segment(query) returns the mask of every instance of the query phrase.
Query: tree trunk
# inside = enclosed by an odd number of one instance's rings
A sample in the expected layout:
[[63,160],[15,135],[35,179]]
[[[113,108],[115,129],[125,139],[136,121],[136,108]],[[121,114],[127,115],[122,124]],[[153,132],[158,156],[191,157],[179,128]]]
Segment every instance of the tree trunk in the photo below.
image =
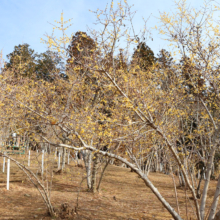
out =
[[216,188],[216,189],[213,200],[211,207],[210,213],[208,219],[209,220],[213,220],[214,215],[215,217],[214,220],[216,220],[220,219],[220,211],[218,211],[216,215],[215,214],[218,203],[220,192],[220,176],[219,174],[218,182]]
[[212,170],[212,168],[214,157],[216,146],[214,146],[210,154],[207,166],[206,177],[206,178],[203,190],[201,201],[200,207],[201,219],[203,220],[205,216],[205,208],[207,196],[208,189],[210,181],[211,174]]
[[178,170],[178,176],[179,180],[179,184],[181,187],[183,183],[182,182],[181,174],[180,173],[179,168]]
[[91,188],[92,192],[95,193],[96,191],[96,184],[97,176],[98,162],[98,155],[99,154],[95,153],[93,159],[93,168],[92,173]]
[[181,183],[183,184],[180,186],[185,186],[185,184],[186,186],[185,181],[182,171],[180,171]]
[[158,172],[159,170],[159,157],[157,151],[155,153],[156,158],[155,156],[155,172]]
[[144,181],[146,185],[147,186],[149,187],[159,200],[163,205],[169,212],[173,217],[176,220],[182,220],[182,219],[179,215],[170,205],[160,194],[157,189],[153,186],[153,184],[149,182],[149,181],[146,177],[148,176],[144,175],[140,175],[140,176]]
[[175,179],[173,173],[172,167],[170,165],[171,171],[171,176],[173,181],[174,187],[175,196],[176,200],[177,209],[179,216],[180,214],[179,205],[178,201],[178,197],[176,187]]
[[88,189],[91,189],[91,169],[92,155],[91,151],[87,150],[85,150],[81,153],[83,153],[83,159],[85,164],[87,176],[87,185]]
[[101,174],[97,188],[97,191],[99,191],[102,179],[103,179],[104,173],[108,165],[109,165],[110,159],[107,159],[107,160],[102,172],[101,173]]

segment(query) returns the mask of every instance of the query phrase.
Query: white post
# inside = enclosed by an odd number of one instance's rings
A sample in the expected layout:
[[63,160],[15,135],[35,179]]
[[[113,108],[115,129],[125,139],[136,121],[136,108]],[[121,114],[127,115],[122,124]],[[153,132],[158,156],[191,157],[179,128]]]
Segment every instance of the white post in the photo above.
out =
[[63,168],[65,167],[66,155],[66,149],[64,147],[63,156],[63,162],[65,163],[62,164]]
[[42,176],[44,172],[44,150],[42,150]]
[[5,171],[5,157],[3,157],[3,174]]
[[29,149],[28,161],[28,166],[30,166],[30,151]]
[[68,151],[68,165],[69,163],[69,159],[70,151]]
[[10,170],[10,159],[8,159],[7,168],[7,190],[9,190],[9,184]]
[[55,155],[55,160],[56,158],[57,152],[57,148],[56,146]]
[[75,160],[77,163],[77,165],[79,161],[78,160],[78,156],[76,151],[75,153]]
[[60,169],[60,156],[61,156],[59,151],[58,164],[58,169]]
[[38,151],[37,149],[37,153],[38,155]]

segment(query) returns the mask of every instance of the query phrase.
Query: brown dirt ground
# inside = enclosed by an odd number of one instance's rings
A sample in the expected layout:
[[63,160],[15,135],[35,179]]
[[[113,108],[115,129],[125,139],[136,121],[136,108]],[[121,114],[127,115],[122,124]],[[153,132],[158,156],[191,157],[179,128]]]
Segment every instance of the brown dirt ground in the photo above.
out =
[[[96,194],[87,191],[86,184],[86,180],[84,180],[80,187],[80,183],[85,175],[84,168],[77,167],[73,160],[69,165],[66,165],[66,171],[60,175],[54,174],[51,192],[51,201],[54,207],[59,209],[62,204],[67,202],[73,209],[76,205],[77,197],[78,194],[78,211],[76,215],[69,219],[123,219],[128,219],[132,220],[136,219],[145,220],[157,219],[159,220],[172,219],[172,217],[160,203],[150,190],[137,175],[126,168],[119,167],[112,165],[108,167],[102,182],[100,192]],[[14,220],[21,219],[27,220],[32,219],[52,219],[48,215],[42,198],[36,188],[31,184],[23,173],[17,168],[15,164],[11,163],[11,177],[10,190],[6,191],[6,174],[2,174],[2,158],[0,158],[0,219]],[[172,179],[171,176],[157,173],[151,173],[149,177],[169,203],[176,209],[176,203]],[[181,215],[186,218],[186,197],[184,189],[178,188],[178,196]],[[187,212],[188,219],[194,219],[195,217],[192,207],[192,200],[187,198]],[[36,161],[36,153],[32,151],[31,169],[36,172],[39,167]],[[216,181],[211,181],[209,193],[209,205],[214,194]],[[13,156],[27,164],[27,156]],[[52,161],[56,170],[57,168],[56,161]],[[178,179],[175,177],[176,184],[178,185]],[[49,170],[50,165],[44,166]],[[187,191],[187,197],[191,196]],[[39,163],[41,157],[38,157]]]

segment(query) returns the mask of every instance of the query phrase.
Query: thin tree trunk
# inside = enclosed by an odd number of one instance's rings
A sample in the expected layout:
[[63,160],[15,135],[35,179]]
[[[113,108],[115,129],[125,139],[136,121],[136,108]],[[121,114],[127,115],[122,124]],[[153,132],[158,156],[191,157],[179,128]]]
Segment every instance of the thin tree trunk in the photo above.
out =
[[180,175],[179,167],[178,169],[178,176],[179,180],[179,184],[181,187],[183,183],[182,182],[181,173]]
[[197,186],[197,182],[195,172],[194,166],[193,168],[193,177],[195,184],[195,186]]
[[87,183],[88,189],[91,189],[91,169],[92,155],[91,151],[87,150],[84,150],[83,153],[83,159],[85,164],[87,176]]
[[[219,174],[218,182],[216,188],[216,189],[213,200],[211,207],[210,213],[208,219],[209,220],[213,220],[214,215],[215,216],[214,220],[215,218],[215,220],[220,219],[220,212],[219,210],[217,214],[216,215],[216,217],[215,214],[218,203],[220,192],[220,176]],[[219,215],[219,219],[218,217]]]
[[179,204],[178,201],[178,197],[176,187],[175,179],[173,173],[172,166],[171,169],[171,174],[174,186],[175,196],[176,199],[177,211],[180,216]]
[[96,184],[97,176],[98,162],[98,155],[99,154],[95,153],[93,159],[93,167],[92,174],[91,185],[91,189],[94,194],[96,191]]
[[200,206],[201,219],[203,220],[205,215],[205,208],[207,196],[208,189],[210,181],[211,174],[212,170],[212,168],[214,157],[216,146],[214,146],[209,156],[209,158],[207,166],[206,178],[203,190]]
[[108,165],[109,165],[110,159],[107,159],[107,160],[102,172],[101,173],[101,174],[97,188],[97,191],[99,191],[102,179],[103,179],[104,173]]
[[147,186],[149,187],[159,200],[163,205],[169,212],[173,217],[176,220],[182,220],[182,219],[179,214],[175,212],[175,211],[170,205],[160,194],[157,189],[157,188],[154,187],[152,183],[151,184],[147,178],[146,177],[148,176],[144,175],[140,175],[141,177],[144,181],[146,185]]
[[184,175],[183,177],[182,171],[180,171],[180,175],[182,184],[181,186],[185,186],[186,185],[185,182]]
[[158,172],[159,169],[159,165],[158,154],[156,150],[155,155],[155,172]]
[[197,198],[200,199],[201,195],[200,190],[201,183],[203,176],[204,171],[201,171],[201,173],[198,185],[196,191]]

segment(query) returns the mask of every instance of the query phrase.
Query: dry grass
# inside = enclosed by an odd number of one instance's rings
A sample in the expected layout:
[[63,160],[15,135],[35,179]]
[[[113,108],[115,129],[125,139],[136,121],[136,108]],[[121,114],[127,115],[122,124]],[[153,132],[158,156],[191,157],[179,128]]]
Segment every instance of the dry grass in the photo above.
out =
[[[108,167],[102,183],[100,192],[96,194],[87,191],[86,180],[84,180],[80,187],[80,183],[85,176],[85,170],[76,166],[73,160],[69,165],[66,165],[66,171],[60,175],[54,175],[51,193],[51,200],[53,205],[58,208],[65,202],[69,203],[72,207],[76,206],[77,195],[79,195],[78,214],[74,217],[77,219],[149,219],[172,219],[172,217],[160,203],[156,197],[152,194],[150,190],[137,175],[128,169],[115,166],[112,165]],[[1,203],[0,210],[0,219],[51,219],[47,214],[42,198],[36,189],[17,168],[14,164],[12,164],[11,173],[11,180],[13,181],[10,185],[10,190],[7,192],[5,183],[6,175],[1,173],[0,194],[0,199]],[[151,173],[150,178],[162,194],[176,210],[176,200],[175,200],[173,184],[171,176],[157,173]],[[178,188],[178,196],[181,215],[186,218],[185,189]],[[193,204],[192,200],[187,198],[187,205],[188,219],[194,219],[195,216],[191,205]],[[212,181],[209,193],[209,204],[214,193],[216,181]],[[36,172],[38,163],[34,163],[34,158],[32,158],[31,169]],[[27,164],[27,158],[17,157],[17,159],[22,160]],[[191,197],[188,191],[186,196]],[[178,186],[178,180],[176,177],[176,182]],[[0,161],[2,163],[2,158]]]

